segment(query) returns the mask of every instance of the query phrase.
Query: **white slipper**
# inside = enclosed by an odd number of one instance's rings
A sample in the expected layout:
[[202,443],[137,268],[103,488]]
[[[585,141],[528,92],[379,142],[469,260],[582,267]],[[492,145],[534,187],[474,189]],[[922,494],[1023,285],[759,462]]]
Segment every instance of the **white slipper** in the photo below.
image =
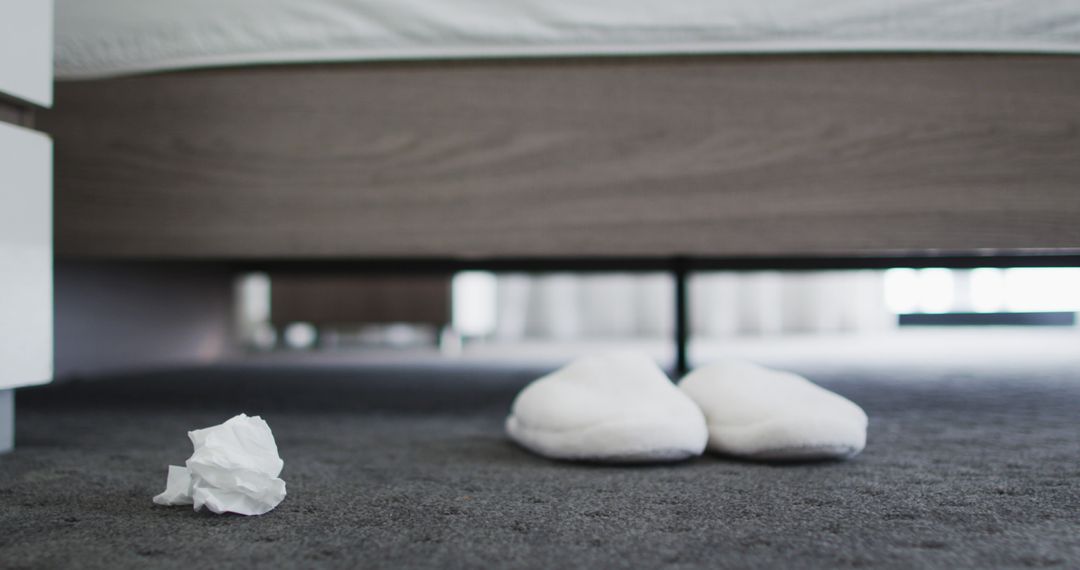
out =
[[849,458],[859,453],[865,447],[867,416],[861,408],[846,398],[820,387],[795,374],[772,370],[749,363],[735,362],[721,362],[697,369],[683,379],[678,386],[704,411],[709,432],[708,449],[718,453],[753,459],[770,460],[816,460]]
[[506,430],[511,439],[527,449],[548,458],[605,462],[661,462],[682,460],[702,454],[708,437],[704,417],[699,409],[687,396],[677,389],[650,358],[633,354],[621,353],[581,358],[553,373],[534,381],[517,395],[506,423]]

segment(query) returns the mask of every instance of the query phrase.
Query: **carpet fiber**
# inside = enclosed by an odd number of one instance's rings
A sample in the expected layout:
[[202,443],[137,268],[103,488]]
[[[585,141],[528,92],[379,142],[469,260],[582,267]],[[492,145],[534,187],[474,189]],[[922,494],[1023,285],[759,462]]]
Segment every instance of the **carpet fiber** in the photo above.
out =
[[[1080,371],[805,371],[816,381],[857,401],[871,416],[866,452],[850,462],[789,465],[752,464],[708,455],[679,465],[620,467],[558,463],[531,456],[506,441],[501,424],[514,393],[539,371],[461,364],[418,367],[223,367],[66,384],[18,392],[17,451],[0,459],[0,567],[200,568],[221,567],[459,568],[990,567],[1078,567],[1080,559]],[[285,466],[288,496],[277,509],[261,517],[222,516],[151,504],[151,497],[164,488],[167,464],[180,464],[192,452],[185,431],[218,423],[241,411],[264,416],[274,430]]]

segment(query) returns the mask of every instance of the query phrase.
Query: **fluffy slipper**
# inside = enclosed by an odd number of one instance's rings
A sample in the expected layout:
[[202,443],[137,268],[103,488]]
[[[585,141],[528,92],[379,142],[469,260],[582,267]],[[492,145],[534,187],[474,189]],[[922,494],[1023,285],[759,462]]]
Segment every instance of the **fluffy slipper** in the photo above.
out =
[[528,450],[549,458],[584,461],[641,463],[677,461],[700,455],[703,451],[708,437],[704,418],[700,410],[687,396],[677,389],[651,359],[640,355],[619,353],[581,358],[553,373],[532,382],[516,398],[506,422],[506,430],[510,438]]
[[721,362],[697,369],[683,379],[678,386],[703,410],[708,426],[708,449],[718,453],[752,459],[783,461],[800,461],[851,458],[865,447],[867,416],[861,408],[846,398],[820,387],[795,374],[772,370],[749,363],[735,362]]

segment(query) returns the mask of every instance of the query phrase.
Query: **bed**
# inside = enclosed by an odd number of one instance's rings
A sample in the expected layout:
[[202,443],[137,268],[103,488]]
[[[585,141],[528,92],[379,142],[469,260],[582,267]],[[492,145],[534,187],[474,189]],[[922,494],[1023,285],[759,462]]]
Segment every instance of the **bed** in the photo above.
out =
[[459,0],[438,4],[382,0],[144,2],[132,0],[62,0],[57,10],[57,104],[39,121],[57,140],[57,253],[75,257],[299,260],[575,258],[697,258],[1017,252],[1080,247],[1080,56],[1080,6],[1073,2],[836,2],[726,0],[677,3]]
[[38,121],[56,140],[56,251],[59,259],[110,262],[196,262],[275,271],[449,272],[461,268],[666,270],[676,274],[676,340],[685,347],[687,306],[685,276],[696,269],[1079,264],[1080,239],[1080,5],[1070,1],[846,2],[702,0],[674,3],[549,0],[421,2],[417,0],[208,1],[62,0],[58,4],[56,105]]

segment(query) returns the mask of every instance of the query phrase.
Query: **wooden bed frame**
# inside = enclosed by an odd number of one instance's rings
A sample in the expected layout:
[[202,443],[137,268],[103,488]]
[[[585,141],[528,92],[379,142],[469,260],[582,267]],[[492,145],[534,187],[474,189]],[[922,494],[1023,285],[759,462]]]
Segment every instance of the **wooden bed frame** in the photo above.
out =
[[56,138],[56,252],[61,257],[130,259],[303,260],[566,258],[720,258],[736,256],[872,256],[937,252],[974,253],[1080,246],[1080,57],[985,55],[776,55],[342,64],[251,67],[177,72],[57,84],[55,109],[41,114],[38,125]]
[[741,56],[555,59],[271,66],[189,71],[57,84],[55,109],[41,114],[38,125],[56,138],[56,253],[61,260],[190,261],[286,271],[448,272],[470,266],[521,270],[574,269],[666,270],[676,275],[676,338],[679,368],[686,368],[687,273],[695,269],[882,267],[896,264],[950,266],[1080,263],[1080,57],[1033,55],[774,55]]

